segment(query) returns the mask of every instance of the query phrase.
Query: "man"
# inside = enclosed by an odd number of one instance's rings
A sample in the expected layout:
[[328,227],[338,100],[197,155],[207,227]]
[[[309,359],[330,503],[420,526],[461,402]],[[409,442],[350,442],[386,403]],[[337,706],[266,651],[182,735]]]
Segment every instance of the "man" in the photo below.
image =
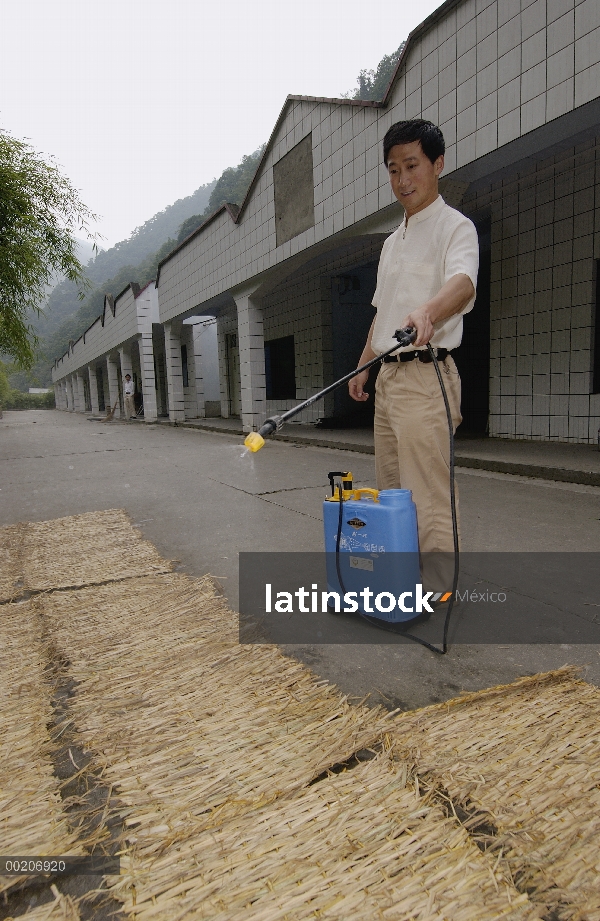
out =
[[[406,212],[401,226],[383,244],[373,305],[377,309],[359,365],[394,346],[394,330],[409,326],[417,330],[414,343],[384,360],[376,384],[374,429],[377,485],[379,489],[410,488],[417,508],[420,552],[453,552],[453,537],[449,487],[449,432],[443,397],[426,343],[436,348],[451,409],[454,430],[460,423],[460,379],[450,352],[462,342],[462,315],[473,308],[478,267],[478,241],[474,225],[459,212],[446,205],[438,191],[438,180],[444,166],[445,143],[440,129],[430,122],[419,119],[395,123],[385,135],[383,146],[384,160],[394,194]],[[364,389],[369,374],[367,370],[349,381],[350,396],[359,402],[369,399]]]
[[134,400],[135,386],[130,374],[126,374],[124,380],[124,399],[125,419],[128,420],[135,417],[135,402]]

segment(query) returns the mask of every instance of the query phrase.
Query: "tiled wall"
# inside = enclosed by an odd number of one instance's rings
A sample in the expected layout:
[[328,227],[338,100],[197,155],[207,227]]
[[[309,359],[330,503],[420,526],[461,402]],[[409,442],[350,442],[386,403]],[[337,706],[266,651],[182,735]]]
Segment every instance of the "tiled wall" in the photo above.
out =
[[[265,341],[294,334],[296,373],[296,400],[267,401],[268,414],[284,412],[332,382],[333,357],[331,284],[334,277],[354,266],[378,259],[383,240],[378,236],[366,242],[359,252],[332,254],[321,259],[318,263],[291,276],[263,300],[264,332]],[[313,405],[295,418],[299,422],[312,422],[333,413],[333,396]]]
[[[387,109],[291,98],[274,133],[257,182],[239,224],[223,213],[162,267],[160,279],[161,320],[170,319],[239,284],[386,207],[393,201],[385,169],[381,165],[381,142],[388,127],[397,120],[414,117],[430,118],[441,126],[447,140],[446,173],[463,166],[518,137],[597,97],[600,80],[600,2],[591,0],[461,0],[420,35],[408,51]],[[315,225],[280,246],[276,246],[273,189],[273,164],[311,132],[313,145]]]
[[600,423],[600,394],[590,394],[594,313],[594,259],[600,257],[600,143],[590,141],[530,167],[526,171],[483,189],[463,202],[465,213],[491,213],[491,336],[490,435],[594,443]]
[[103,326],[100,317],[75,344],[67,355],[62,357],[53,371],[53,380],[58,380],[65,375],[85,366],[100,356],[102,356],[136,336],[144,325],[151,322],[150,306],[143,301],[143,317],[138,321],[137,304],[130,287],[115,303],[115,316],[107,304]]

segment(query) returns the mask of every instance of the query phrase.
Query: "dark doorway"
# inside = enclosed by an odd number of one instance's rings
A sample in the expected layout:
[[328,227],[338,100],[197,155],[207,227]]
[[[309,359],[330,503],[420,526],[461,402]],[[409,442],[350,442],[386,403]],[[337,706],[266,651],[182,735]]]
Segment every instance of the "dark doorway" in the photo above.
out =
[[472,311],[464,316],[462,344],[452,353],[461,377],[462,390],[461,409],[463,420],[458,430],[458,435],[465,434],[485,436],[488,431],[489,409],[490,341],[490,291],[491,269],[491,227],[489,219],[477,223],[480,245],[480,258],[476,300]]
[[96,376],[98,396],[98,405],[99,411],[104,412],[106,411],[106,405],[104,392],[103,373],[101,367],[96,367]]
[[294,336],[292,335],[264,342],[265,362],[266,395],[267,399],[283,400],[296,398],[295,350],[294,343]]
[[[344,273],[332,278],[332,329],[333,351],[333,381],[337,380],[357,367],[375,312],[371,302],[375,291],[377,275],[377,262],[366,265],[348,268]],[[368,401],[359,403],[350,399],[346,385],[334,392],[334,404],[333,419],[323,419],[322,424],[326,427],[351,427],[372,426],[374,413],[374,385],[378,368],[371,371],[367,387],[370,397]]]

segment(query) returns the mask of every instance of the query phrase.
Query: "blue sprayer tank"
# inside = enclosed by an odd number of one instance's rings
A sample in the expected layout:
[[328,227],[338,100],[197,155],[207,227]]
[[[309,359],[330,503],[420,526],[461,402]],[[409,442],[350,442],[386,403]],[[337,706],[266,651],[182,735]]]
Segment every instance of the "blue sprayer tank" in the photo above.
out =
[[[351,473],[343,473],[342,478],[342,525],[339,546],[339,576],[336,562],[340,506],[340,489],[333,486],[333,477],[341,474],[330,474],[333,495],[323,503],[328,592],[338,592],[342,597],[345,592],[359,592],[368,586],[375,595],[385,591],[397,598],[405,591],[414,592],[416,583],[420,582],[419,553],[416,509],[410,490],[396,489],[379,491],[372,489],[353,489]],[[408,621],[414,619],[414,614],[402,611],[398,604],[387,613],[375,609],[371,612],[364,611],[364,601],[358,596],[358,608],[369,616],[392,622]]]

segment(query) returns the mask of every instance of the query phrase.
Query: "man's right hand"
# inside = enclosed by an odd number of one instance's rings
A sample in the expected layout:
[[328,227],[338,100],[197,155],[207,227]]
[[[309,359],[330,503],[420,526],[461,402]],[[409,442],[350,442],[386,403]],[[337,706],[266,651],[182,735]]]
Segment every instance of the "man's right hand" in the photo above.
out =
[[348,383],[350,397],[356,401],[363,402],[369,399],[369,394],[363,390],[369,376],[369,371],[365,370],[351,379]]

